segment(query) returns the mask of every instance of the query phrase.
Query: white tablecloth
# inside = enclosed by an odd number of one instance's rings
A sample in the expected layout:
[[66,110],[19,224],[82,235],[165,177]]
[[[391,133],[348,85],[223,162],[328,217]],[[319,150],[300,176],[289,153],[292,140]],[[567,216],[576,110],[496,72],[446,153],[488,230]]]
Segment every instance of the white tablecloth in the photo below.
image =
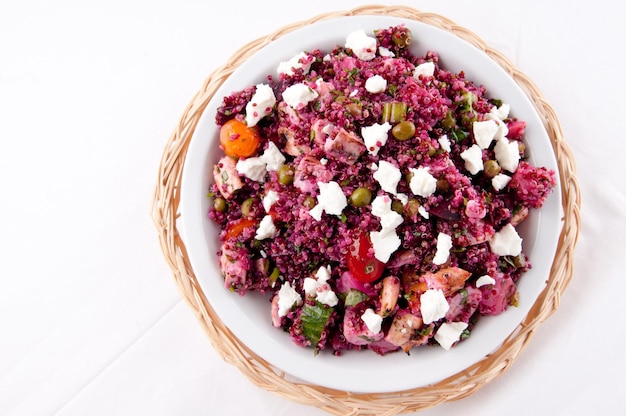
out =
[[[161,154],[176,121],[206,77],[240,47],[283,26],[321,13],[349,9],[364,3],[356,1],[242,1],[238,2],[117,0],[95,2],[1,0],[0,5],[0,199],[0,415],[323,415],[317,408],[294,403],[255,387],[235,368],[220,359],[181,296],[164,261],[149,213]],[[583,199],[583,227],[576,253],[576,272],[558,310],[537,332],[530,345],[507,372],[467,399],[439,406],[420,414],[518,415],[537,414],[562,415],[616,414],[623,397],[626,331],[623,320],[626,279],[621,263],[626,221],[625,165],[626,131],[623,41],[626,37],[625,2],[553,1],[421,1],[404,2],[420,10],[440,13],[472,31],[501,52],[535,82],[559,116],[567,141],[575,154]]]

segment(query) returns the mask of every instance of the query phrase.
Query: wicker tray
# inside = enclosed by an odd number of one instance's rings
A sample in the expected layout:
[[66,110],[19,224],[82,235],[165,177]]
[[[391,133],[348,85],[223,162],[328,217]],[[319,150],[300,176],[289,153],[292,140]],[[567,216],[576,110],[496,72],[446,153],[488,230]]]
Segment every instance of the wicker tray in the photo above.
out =
[[[426,13],[404,6],[378,6],[372,5],[345,11],[320,15],[282,28],[241,48],[226,63],[211,74],[188,105],[168,142],[160,165],[152,209],[152,213],[163,252],[182,295],[195,313],[210,339],[212,345],[225,361],[236,366],[255,385],[291,400],[318,407],[332,414],[341,415],[393,415],[423,410],[447,401],[457,400],[468,396],[507,370],[528,344],[538,327],[558,309],[560,297],[572,279],[574,249],[578,239],[580,224],[580,196],[573,156],[564,140],[561,128],[555,113],[532,82],[515,68],[503,55],[489,47],[473,33],[436,14]],[[445,30],[473,44],[506,70],[530,99],[543,121],[556,156],[560,175],[564,223],[547,285],[523,321],[495,352],[463,371],[433,385],[394,393],[376,394],[355,394],[294,381],[286,374],[270,365],[237,339],[220,320],[205,297],[191,267],[184,244],[178,230],[181,177],[187,149],[199,119],[215,92],[240,64],[261,48],[276,39],[300,27],[324,20],[353,15],[388,15],[419,21]]]

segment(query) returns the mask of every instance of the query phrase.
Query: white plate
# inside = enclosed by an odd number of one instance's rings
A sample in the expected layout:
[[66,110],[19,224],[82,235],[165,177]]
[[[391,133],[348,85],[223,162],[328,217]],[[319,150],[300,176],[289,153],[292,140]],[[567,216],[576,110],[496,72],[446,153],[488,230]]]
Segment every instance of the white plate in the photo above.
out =
[[218,131],[214,121],[215,113],[224,96],[265,80],[268,74],[274,75],[279,62],[287,60],[299,52],[316,48],[329,51],[337,44],[343,45],[348,34],[361,28],[371,35],[373,30],[404,23],[413,33],[412,53],[422,55],[428,50],[439,52],[442,67],[454,72],[464,70],[468,79],[485,86],[490,96],[499,98],[511,105],[512,115],[527,122],[526,139],[530,162],[537,166],[545,166],[558,172],[556,160],[548,136],[536,111],[529,100],[505,70],[472,45],[448,32],[420,22],[387,16],[353,16],[323,21],[303,27],[279,38],[260,50],[238,68],[218,90],[204,112],[192,138],[183,171],[181,206],[182,230],[191,265],[208,300],[221,320],[239,339],[267,362],[293,376],[316,385],[353,392],[395,392],[429,385],[464,370],[496,349],[525,317],[545,285],[554,256],[561,227],[561,205],[559,184],[540,211],[533,212],[520,228],[524,250],[534,267],[523,275],[519,283],[520,301],[518,308],[510,308],[499,316],[481,318],[469,338],[448,351],[438,347],[413,348],[409,357],[402,352],[379,356],[371,351],[349,351],[338,357],[323,352],[315,357],[312,350],[295,346],[287,334],[271,326],[270,305],[266,297],[251,292],[242,297],[224,288],[217,261],[218,227],[207,218],[210,202],[206,195],[210,185],[212,166],[220,156]]

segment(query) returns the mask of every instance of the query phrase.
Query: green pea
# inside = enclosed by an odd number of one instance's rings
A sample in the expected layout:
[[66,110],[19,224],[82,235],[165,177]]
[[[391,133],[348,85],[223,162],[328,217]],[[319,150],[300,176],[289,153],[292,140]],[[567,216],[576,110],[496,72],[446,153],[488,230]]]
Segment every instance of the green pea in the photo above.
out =
[[251,215],[254,202],[254,198],[249,198],[245,200],[244,200],[241,206],[241,212],[243,216],[247,217]]
[[316,206],[317,202],[315,198],[311,196],[307,196],[304,201],[303,204],[305,207],[310,209]]
[[414,137],[416,129],[414,123],[410,121],[402,121],[394,126],[392,129],[392,134],[397,140],[404,141]]
[[366,206],[370,203],[372,199],[372,195],[371,191],[367,188],[363,187],[358,187],[360,188],[355,189],[350,196],[350,201],[354,206],[358,207],[362,207]]
[[286,164],[282,164],[277,171],[278,178],[278,182],[282,185],[289,185],[293,183],[294,177],[294,172],[293,168],[289,165]]
[[486,176],[492,178],[496,176],[501,170],[501,168],[496,160],[488,160],[484,162],[483,169]]
[[215,211],[220,212],[225,212],[229,206],[224,198],[219,197],[214,199],[213,204]]

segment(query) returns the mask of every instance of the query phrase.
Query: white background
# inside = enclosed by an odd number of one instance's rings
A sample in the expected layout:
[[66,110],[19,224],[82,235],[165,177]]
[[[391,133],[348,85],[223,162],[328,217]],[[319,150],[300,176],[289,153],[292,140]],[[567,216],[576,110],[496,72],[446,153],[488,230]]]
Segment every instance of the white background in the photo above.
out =
[[[366,4],[358,1],[241,1],[237,2],[120,0],[96,1],[0,0],[0,343],[0,415],[324,415],[321,410],[282,399],[253,385],[235,368],[220,359],[180,295],[160,250],[149,212],[160,158],[171,132],[184,109],[207,76],[242,46],[283,26],[321,14]],[[557,312],[541,327],[526,350],[506,373],[467,399],[439,406],[419,414],[519,415],[536,414],[564,415],[615,414],[623,394],[626,280],[622,264],[626,218],[625,164],[626,132],[623,41],[626,37],[626,3],[574,1],[405,1],[406,5],[443,15],[474,32],[505,55],[536,84],[558,114],[568,143],[576,158],[583,199],[583,227],[577,248],[575,274]]]

